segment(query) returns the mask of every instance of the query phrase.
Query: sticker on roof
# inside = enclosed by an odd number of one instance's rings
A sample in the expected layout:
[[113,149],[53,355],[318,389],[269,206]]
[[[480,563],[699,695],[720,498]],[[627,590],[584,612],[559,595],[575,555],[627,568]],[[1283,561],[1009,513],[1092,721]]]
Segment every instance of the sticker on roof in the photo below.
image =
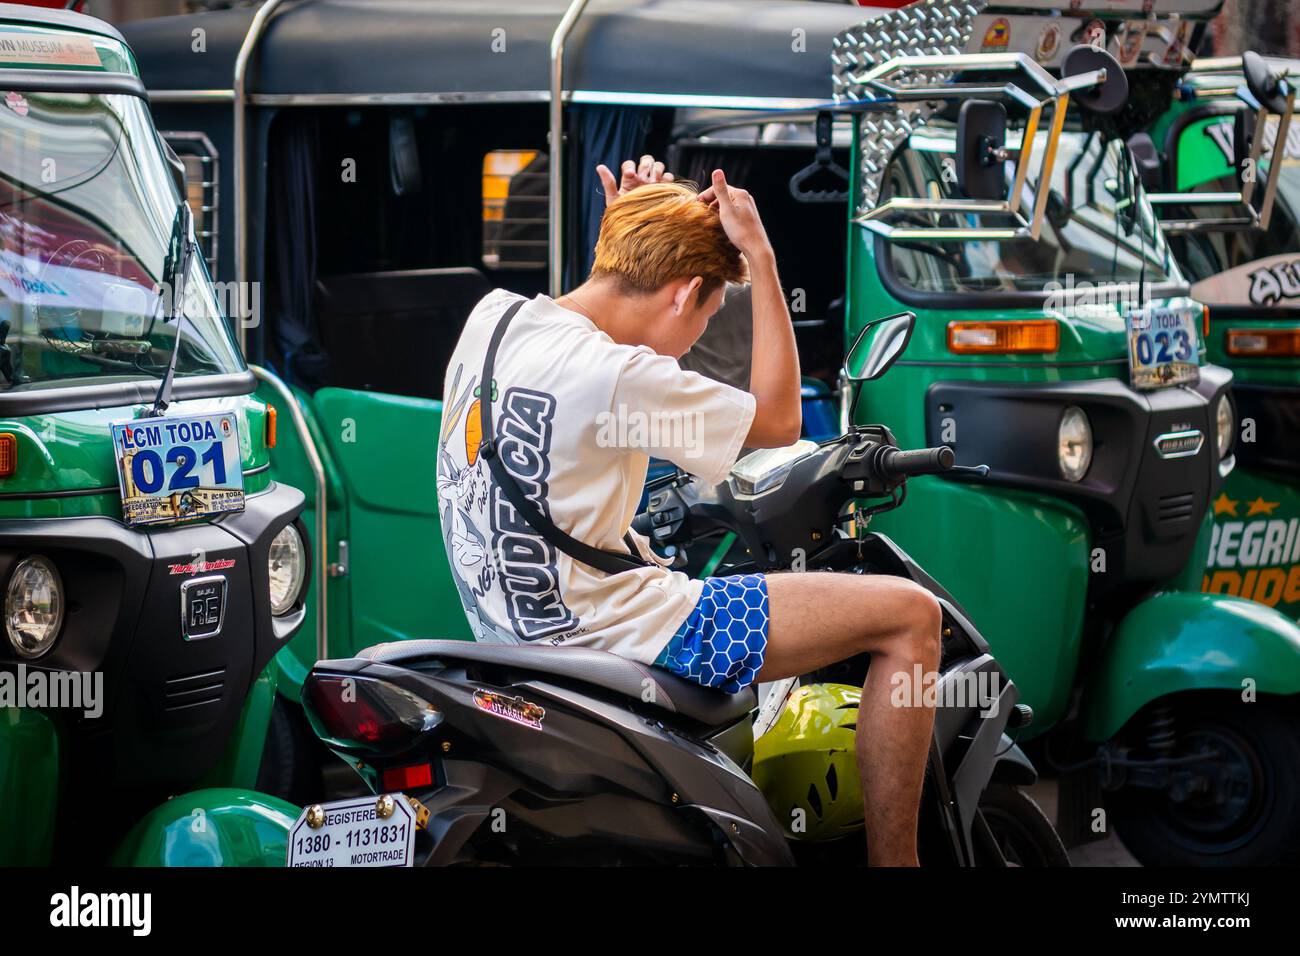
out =
[[36,64],[101,68],[101,62],[93,42],[89,37],[71,36],[54,36],[43,34],[19,32],[0,32],[0,64]]

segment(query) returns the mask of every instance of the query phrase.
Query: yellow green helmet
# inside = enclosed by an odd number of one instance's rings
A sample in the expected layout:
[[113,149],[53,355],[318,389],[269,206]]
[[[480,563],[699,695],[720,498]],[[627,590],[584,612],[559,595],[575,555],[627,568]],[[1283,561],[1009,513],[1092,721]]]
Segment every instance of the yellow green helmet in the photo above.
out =
[[772,728],[756,740],[752,777],[778,820],[791,838],[812,841],[831,840],[857,832],[864,826],[864,805],[855,756],[855,731],[862,688],[839,684],[817,684],[801,687],[791,694]]

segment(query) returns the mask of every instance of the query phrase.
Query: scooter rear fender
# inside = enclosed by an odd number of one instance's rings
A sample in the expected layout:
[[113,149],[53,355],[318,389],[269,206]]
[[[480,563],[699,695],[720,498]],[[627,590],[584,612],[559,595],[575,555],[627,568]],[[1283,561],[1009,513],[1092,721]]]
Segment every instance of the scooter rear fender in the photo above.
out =
[[[430,809],[429,833],[435,837],[427,861],[440,864],[457,859],[493,810],[505,809],[505,827],[524,825],[561,838],[585,835],[626,846],[642,846],[657,853],[695,857],[714,854],[719,835],[742,862],[754,865],[792,863],[784,837],[761,793],[731,757],[701,739],[707,732],[669,713],[582,685],[580,689],[529,674],[482,671],[471,677],[463,667],[436,664],[420,669],[348,662],[345,676],[383,680],[412,691],[443,714],[441,724],[423,734],[413,750],[365,757],[362,775],[378,790],[383,768],[425,760],[435,765],[437,786],[413,794]],[[498,714],[478,703],[487,695],[538,707],[544,713],[531,725]]]

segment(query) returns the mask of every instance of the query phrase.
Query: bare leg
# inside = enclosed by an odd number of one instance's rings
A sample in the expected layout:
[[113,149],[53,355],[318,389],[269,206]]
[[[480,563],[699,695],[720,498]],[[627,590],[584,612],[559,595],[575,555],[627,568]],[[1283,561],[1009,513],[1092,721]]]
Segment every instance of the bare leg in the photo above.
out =
[[902,671],[910,681],[917,663],[928,675],[939,666],[941,612],[935,597],[909,580],[881,575],[865,576],[829,573],[787,573],[767,575],[770,609],[769,635],[765,663],[757,679],[765,682],[795,676],[867,651],[872,659],[863,691],[856,733],[857,759],[864,793],[869,864],[875,866],[915,866],[918,810],[934,719],[934,709],[918,705],[901,707],[891,703],[892,677]]

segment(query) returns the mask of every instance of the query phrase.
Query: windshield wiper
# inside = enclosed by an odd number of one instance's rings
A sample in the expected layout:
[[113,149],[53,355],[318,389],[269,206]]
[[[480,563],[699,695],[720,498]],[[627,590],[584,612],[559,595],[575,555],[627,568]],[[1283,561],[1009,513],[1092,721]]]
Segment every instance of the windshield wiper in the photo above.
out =
[[172,388],[182,335],[181,334],[186,315],[184,306],[185,288],[194,241],[191,237],[193,219],[191,209],[183,198],[178,205],[169,241],[169,252],[164,267],[164,294],[170,287],[171,303],[168,321],[175,321],[175,340],[167,368],[159,387],[150,417],[162,415],[170,404]]

